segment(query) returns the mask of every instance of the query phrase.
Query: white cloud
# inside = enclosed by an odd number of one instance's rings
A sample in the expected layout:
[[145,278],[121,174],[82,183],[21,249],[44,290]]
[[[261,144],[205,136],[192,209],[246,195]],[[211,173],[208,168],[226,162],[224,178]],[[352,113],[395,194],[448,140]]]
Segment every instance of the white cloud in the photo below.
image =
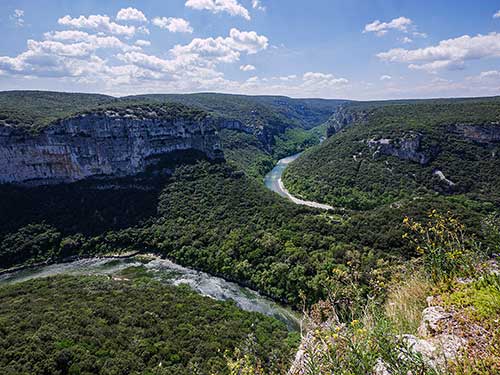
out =
[[496,70],[493,70],[489,71],[481,72],[479,76],[480,79],[488,79],[493,78],[497,79],[500,78],[500,71]]
[[389,22],[382,22],[378,20],[366,25],[363,33],[374,32],[378,36],[382,36],[386,34],[390,30],[397,30],[405,32],[408,32],[408,28],[413,25],[413,21],[410,19],[402,16],[394,19]]
[[303,82],[303,86],[310,88],[314,87],[316,89],[330,87],[340,86],[348,84],[350,82],[344,78],[337,78],[332,74],[328,74],[317,72],[307,72],[302,76]]
[[107,70],[107,60],[96,55],[97,51],[119,50],[123,52],[130,52],[140,50],[140,46],[131,46],[121,41],[114,36],[92,35],[82,31],[72,30],[66,30],[45,33],[43,41],[27,40],[27,50],[15,57],[0,56],[0,69],[12,75],[18,75],[40,77],[75,77],[92,76],[96,77]]
[[153,24],[163,29],[167,29],[171,32],[193,33],[193,29],[190,24],[187,20],[181,18],[163,17],[157,17],[152,20]]
[[133,26],[129,26],[121,25],[111,21],[108,16],[96,15],[91,15],[87,17],[83,16],[79,16],[78,18],[73,18],[67,15],[58,20],[58,24],[65,26],[82,29],[88,29],[110,34],[123,36],[128,37],[132,37],[135,33],[137,29]]
[[259,10],[262,11],[266,11],[266,7],[262,5],[262,4],[261,0],[252,0],[252,5],[253,9]]
[[295,80],[297,79],[297,75],[293,74],[293,75],[284,76],[278,77],[276,78],[282,81],[290,81]]
[[427,38],[428,36],[428,34],[426,33],[414,31],[412,34],[412,35],[416,37]]
[[252,19],[247,9],[240,4],[237,0],[186,0],[185,6],[193,9],[200,10],[208,10],[215,14],[216,13],[226,12],[233,16],[240,16],[248,20]]
[[9,17],[15,24],[15,25],[19,27],[23,27],[25,22],[24,19],[24,14],[25,14],[24,10],[19,9],[15,9],[13,14]]
[[408,44],[413,42],[413,40],[412,39],[408,37],[405,37],[401,39],[401,42],[405,44]]
[[118,58],[122,61],[136,66],[141,68],[159,72],[167,72],[167,73],[175,71],[175,63],[152,55],[148,55],[141,52],[130,52],[118,55]]
[[140,39],[135,42],[135,45],[142,47],[146,47],[151,45],[151,42],[146,40],[142,40]]
[[500,10],[494,14],[493,17],[494,18],[500,18]]
[[493,32],[487,35],[483,35],[479,34],[473,37],[466,35],[456,38],[441,41],[438,45],[429,47],[411,50],[399,48],[394,49],[378,54],[379,59],[390,62],[408,63],[411,69],[424,70],[432,72],[442,69],[460,69],[464,67],[466,61],[487,58],[500,57],[500,33]]
[[178,59],[202,61],[206,64],[227,63],[232,63],[240,60],[240,53],[253,54],[268,48],[268,41],[267,37],[258,34],[254,31],[244,32],[234,28],[230,30],[229,37],[223,38],[222,37],[201,39],[197,38],[193,39],[188,45],[176,45],[170,52]]
[[257,68],[253,65],[249,65],[251,64],[247,65],[241,65],[239,69],[242,71],[247,72],[251,71],[255,71],[256,69]]
[[[141,48],[137,47],[131,46],[123,42],[114,36],[103,36],[90,34],[86,32],[74,30],[65,30],[61,31],[50,32],[43,34],[46,41],[42,42],[48,45],[50,41],[67,42],[85,45],[85,48],[90,51],[94,51],[98,49],[117,49],[125,51],[137,50]],[[66,44],[67,47],[75,44]]]
[[262,50],[267,49],[268,45],[268,38],[264,36],[258,34],[254,31],[241,31],[233,27],[230,31],[230,37],[225,39],[226,43],[236,50],[245,52],[249,54],[254,54]]
[[146,22],[148,21],[144,13],[137,9],[135,8],[129,7],[127,8],[123,8],[119,10],[116,16],[116,19],[120,21],[129,21]]
[[392,80],[392,76],[388,75],[383,75],[380,77],[380,81],[387,81]]

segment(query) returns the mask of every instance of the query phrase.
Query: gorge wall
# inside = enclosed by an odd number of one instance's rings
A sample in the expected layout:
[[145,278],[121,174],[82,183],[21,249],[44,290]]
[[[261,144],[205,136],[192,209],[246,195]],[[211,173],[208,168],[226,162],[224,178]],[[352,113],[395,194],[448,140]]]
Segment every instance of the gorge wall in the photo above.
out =
[[110,110],[84,114],[57,121],[48,127],[35,134],[27,130],[14,127],[7,124],[0,125],[0,183],[9,183],[38,185],[77,181],[90,177],[110,176],[117,177],[134,175],[141,172],[161,156],[177,150],[199,150],[211,159],[223,158],[217,128],[235,127],[234,121],[216,120],[208,116],[185,117],[159,115],[153,111],[138,114],[128,108],[125,112]]

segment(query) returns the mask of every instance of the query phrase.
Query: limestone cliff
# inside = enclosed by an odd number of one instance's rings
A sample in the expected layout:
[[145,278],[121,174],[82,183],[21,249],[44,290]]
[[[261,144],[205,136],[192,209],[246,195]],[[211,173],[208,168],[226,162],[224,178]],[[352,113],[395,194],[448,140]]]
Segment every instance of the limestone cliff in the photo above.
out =
[[410,133],[403,137],[394,139],[385,138],[379,139],[372,139],[367,142],[370,149],[374,150],[373,157],[375,158],[380,155],[394,156],[402,160],[407,160],[424,165],[428,164],[438,151],[436,148],[426,153],[422,149],[421,145],[423,136],[422,134]]
[[[57,121],[36,134],[7,124],[0,125],[0,183],[17,183],[37,185],[76,181],[90,177],[119,177],[133,175],[144,171],[147,166],[154,163],[161,156],[177,150],[197,150],[206,154],[208,158],[215,159],[223,156],[220,145],[217,129],[225,126],[225,120],[217,120],[202,112],[172,112],[163,107],[153,108],[135,107],[137,108],[108,109],[81,114]],[[229,121],[227,126],[234,126],[233,122]]]
[[343,106],[328,120],[327,125],[327,138],[350,126],[356,123],[365,121],[368,115],[368,112],[362,110],[354,109],[348,106]]
[[490,124],[464,125],[464,124],[453,125],[449,127],[450,131],[463,137],[468,140],[483,144],[487,144],[496,143],[500,142],[500,123],[492,123]]

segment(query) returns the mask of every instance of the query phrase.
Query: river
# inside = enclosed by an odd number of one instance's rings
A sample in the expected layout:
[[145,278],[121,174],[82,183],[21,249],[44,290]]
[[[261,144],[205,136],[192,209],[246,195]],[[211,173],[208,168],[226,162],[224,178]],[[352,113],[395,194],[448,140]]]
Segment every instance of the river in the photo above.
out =
[[119,275],[121,271],[130,267],[143,267],[152,273],[154,278],[163,283],[177,286],[185,283],[200,294],[218,300],[233,300],[242,310],[257,312],[273,317],[285,323],[289,330],[298,330],[300,323],[300,314],[282,306],[252,290],[227,281],[221,278],[180,266],[168,260],[151,256],[145,257],[138,256],[130,258],[94,258],[78,260],[66,263],[38,266],[0,275],[0,285],[20,282],[33,279],[63,274],[68,275],[102,275],[122,279]]
[[286,157],[278,161],[275,167],[265,176],[264,181],[266,187],[271,190],[299,205],[303,205],[307,206],[321,209],[326,210],[333,210],[334,208],[328,205],[310,201],[303,200],[296,197],[289,193],[289,192],[284,185],[282,180],[282,176],[284,172],[288,165],[298,158],[302,153],[298,153],[291,156]]

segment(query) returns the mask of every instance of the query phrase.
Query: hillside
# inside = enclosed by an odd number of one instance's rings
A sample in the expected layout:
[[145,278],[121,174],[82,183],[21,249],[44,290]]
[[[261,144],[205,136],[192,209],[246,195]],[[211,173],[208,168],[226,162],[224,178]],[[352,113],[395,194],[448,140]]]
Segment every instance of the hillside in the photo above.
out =
[[0,126],[6,123],[25,128],[33,129],[34,130],[48,125],[54,121],[100,105],[114,102],[116,99],[109,96],[96,94],[67,93],[44,91],[2,91],[0,94]]
[[338,106],[348,101],[342,100],[312,99],[295,99],[282,96],[254,96],[211,93],[183,94],[154,94],[125,97],[124,99],[142,100],[146,99],[163,102],[176,102],[186,105],[193,106],[217,113],[225,117],[237,119],[245,123],[251,123],[257,126],[275,126],[296,127],[308,129],[321,124],[329,118]]
[[[438,100],[411,102],[359,103],[348,105],[330,120],[330,138],[320,146],[312,150],[292,164],[285,176],[285,184],[293,193],[337,206],[355,209],[369,209],[407,197],[428,193],[439,193],[445,195],[457,195],[483,202],[500,203],[499,188],[500,182],[498,150],[500,131],[500,98],[494,98],[460,100]],[[350,120],[344,122],[339,116]]]
[[[112,145],[118,142],[117,172],[134,159],[124,152],[132,139],[140,140],[131,150],[147,150],[145,143],[153,133],[152,144],[158,147],[158,160],[138,173],[99,175],[70,183],[31,185],[0,184],[0,268],[121,253],[150,252],[171,259],[176,263],[239,283],[294,308],[316,311],[321,320],[333,312],[340,325],[352,324],[365,315],[369,306],[385,306],[390,288],[398,283],[403,267],[416,261],[421,272],[422,250],[407,239],[407,218],[420,222],[429,221],[429,212],[453,212],[452,220],[460,220],[462,234],[478,242],[468,242],[467,255],[491,255],[498,250],[497,215],[497,132],[499,105],[498,99],[475,100],[373,103],[348,103],[333,114],[325,124],[307,129],[297,126],[273,136],[273,143],[264,145],[258,131],[238,128],[239,121],[225,119],[223,115],[200,108],[143,98],[101,104],[57,120],[39,134],[57,129],[54,134],[68,146],[74,141],[96,137],[96,150],[114,156]],[[187,347],[199,346],[197,339],[218,348],[221,341],[237,356],[236,348],[245,347],[242,335],[225,342],[223,331],[234,329],[258,335],[257,339],[276,347],[284,356],[284,337],[271,321],[263,333],[258,326],[237,326],[238,320],[249,321],[236,309],[227,311],[225,322],[210,321],[218,328],[212,337],[203,336],[207,326],[192,328],[202,336],[193,337],[186,327]],[[331,138],[305,152],[286,172],[285,184],[295,194],[342,207],[326,212],[294,204],[266,189],[257,177],[271,168],[276,157],[314,145],[328,125]],[[205,318],[216,305],[204,309],[205,303],[177,288],[157,292],[176,301],[177,311],[169,311],[165,320],[185,321],[195,327],[196,315]],[[42,298],[46,282],[64,294],[80,285],[89,285],[78,298],[89,302],[100,290],[91,279],[62,279],[24,283],[32,299]],[[53,344],[64,340],[56,336],[45,349],[49,366],[57,366],[59,356],[81,360],[79,345],[61,348]],[[119,297],[124,287],[132,296],[145,288],[152,301],[160,301],[153,284],[130,283],[116,284],[103,285]],[[228,358],[217,354],[199,359],[203,370],[238,363],[243,366],[248,357]],[[182,373],[194,355],[174,348],[165,363]],[[115,325],[140,336],[135,325],[121,317]],[[395,333],[382,322],[376,328],[377,340]],[[209,151],[221,143],[225,158],[211,158]],[[142,370],[150,367],[150,362],[134,359],[126,360]],[[112,302],[121,309],[131,308],[130,301],[118,298]],[[21,292],[15,286],[6,288],[6,301]],[[10,156],[27,139],[24,130],[21,143],[7,149]],[[86,308],[65,305],[67,315]],[[103,306],[105,316],[113,316],[112,304]],[[373,367],[375,358],[371,347],[366,363]],[[186,310],[186,300],[197,304],[197,310]],[[365,338],[355,322],[351,333]],[[79,142],[74,153],[91,149]],[[439,178],[438,169],[454,186]],[[96,349],[95,356],[113,357]],[[256,362],[269,359],[257,352]],[[274,331],[281,339],[268,341]],[[133,128],[135,138],[123,135]],[[167,340],[177,340],[175,329]],[[20,329],[17,325],[8,335],[15,335]],[[69,337],[76,332],[69,329],[64,331]],[[389,360],[398,352],[386,352]],[[270,374],[287,372],[283,367]],[[122,353],[134,351],[124,345]],[[271,363],[286,363],[283,358]],[[49,300],[49,306],[61,301]]]
[[113,112],[130,117],[144,117],[147,113],[166,105],[171,107],[175,104],[184,106],[183,119],[192,115],[203,113],[217,121],[235,121],[233,125],[221,127],[220,142],[228,160],[236,167],[255,177],[261,178],[279,158],[304,149],[318,143],[321,134],[312,129],[325,123],[341,104],[347,102],[342,100],[304,99],[295,99],[284,97],[231,95],[211,93],[178,95],[174,94],[142,95],[117,98],[103,95],[63,93],[39,91],[9,91],[0,93],[0,131],[10,131],[14,129],[24,131],[28,130],[35,135],[42,133],[50,126],[58,125],[72,118],[84,116],[105,117],[106,112]]

